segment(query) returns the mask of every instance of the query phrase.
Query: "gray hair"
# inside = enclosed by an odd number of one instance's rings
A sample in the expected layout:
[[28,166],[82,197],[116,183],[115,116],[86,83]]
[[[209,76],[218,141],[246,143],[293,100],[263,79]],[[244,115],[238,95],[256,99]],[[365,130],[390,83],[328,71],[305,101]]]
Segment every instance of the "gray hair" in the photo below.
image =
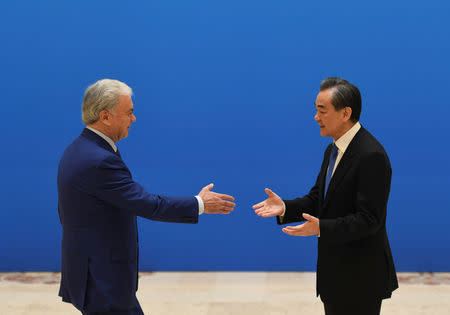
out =
[[85,92],[82,105],[82,122],[87,125],[97,122],[99,118],[99,114],[102,110],[115,111],[117,105],[119,101],[119,97],[123,95],[132,97],[132,89],[124,83],[117,80],[107,79],[102,79],[89,86]]

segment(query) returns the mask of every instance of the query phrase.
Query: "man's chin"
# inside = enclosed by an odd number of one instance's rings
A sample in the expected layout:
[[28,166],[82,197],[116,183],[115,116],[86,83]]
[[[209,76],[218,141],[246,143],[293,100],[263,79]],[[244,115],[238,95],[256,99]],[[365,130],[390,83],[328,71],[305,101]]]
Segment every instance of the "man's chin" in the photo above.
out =
[[127,138],[128,134],[128,131],[126,132],[122,135],[120,139],[122,139]]

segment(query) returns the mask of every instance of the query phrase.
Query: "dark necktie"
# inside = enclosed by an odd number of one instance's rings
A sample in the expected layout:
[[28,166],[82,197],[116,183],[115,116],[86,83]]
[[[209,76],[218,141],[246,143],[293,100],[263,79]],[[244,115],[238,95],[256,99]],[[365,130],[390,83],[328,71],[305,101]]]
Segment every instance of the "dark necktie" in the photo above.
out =
[[324,193],[324,196],[326,196],[326,193],[333,174],[333,170],[335,165],[338,150],[336,145],[333,142],[331,151],[330,156],[326,178]]
[[117,151],[115,152],[120,158],[121,156],[119,150],[117,148]]

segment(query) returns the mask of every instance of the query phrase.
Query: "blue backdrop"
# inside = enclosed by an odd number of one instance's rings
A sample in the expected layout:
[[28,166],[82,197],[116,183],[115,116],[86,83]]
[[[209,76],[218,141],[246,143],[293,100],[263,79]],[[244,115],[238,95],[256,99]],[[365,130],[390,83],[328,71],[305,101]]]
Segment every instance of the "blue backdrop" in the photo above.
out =
[[0,270],[59,270],[61,229],[57,212],[56,171],[63,150],[81,131],[81,100],[86,87],[100,78],[116,78],[133,87],[136,119],[128,138],[117,143],[136,180],[151,192],[170,195],[195,195],[207,184],[214,181],[217,191],[235,195],[238,205],[230,216],[202,215],[198,226],[139,221],[141,270],[315,270],[316,238],[296,238],[285,235],[273,220],[255,216],[250,206],[265,198],[264,187],[270,187],[284,199],[304,195],[314,182],[329,138],[321,138],[314,118],[314,103],[320,81],[327,76],[342,76],[361,88],[363,99],[361,123],[379,139],[389,154],[393,170],[392,187],[388,210],[388,232],[397,269],[401,271],[450,271],[450,221],[448,120],[450,113],[449,91],[450,6],[448,1],[269,1],[257,0],[199,1],[119,1],[11,1],[2,4],[0,12],[1,48],[0,52],[1,152],[2,180],[0,186]]

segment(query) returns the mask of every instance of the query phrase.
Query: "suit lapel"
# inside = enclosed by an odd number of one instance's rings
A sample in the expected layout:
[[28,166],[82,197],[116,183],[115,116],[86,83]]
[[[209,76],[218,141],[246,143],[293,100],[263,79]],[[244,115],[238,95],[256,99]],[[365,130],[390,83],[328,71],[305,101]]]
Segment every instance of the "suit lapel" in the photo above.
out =
[[[325,207],[331,198],[331,197],[338,186],[347,173],[348,169],[352,166],[353,162],[357,157],[357,149],[361,132],[363,129],[361,126],[361,128],[352,140],[347,148],[338,165],[330,181],[328,189],[324,198],[324,202],[323,207]],[[324,178],[321,187],[322,185],[322,192],[324,189]]]

